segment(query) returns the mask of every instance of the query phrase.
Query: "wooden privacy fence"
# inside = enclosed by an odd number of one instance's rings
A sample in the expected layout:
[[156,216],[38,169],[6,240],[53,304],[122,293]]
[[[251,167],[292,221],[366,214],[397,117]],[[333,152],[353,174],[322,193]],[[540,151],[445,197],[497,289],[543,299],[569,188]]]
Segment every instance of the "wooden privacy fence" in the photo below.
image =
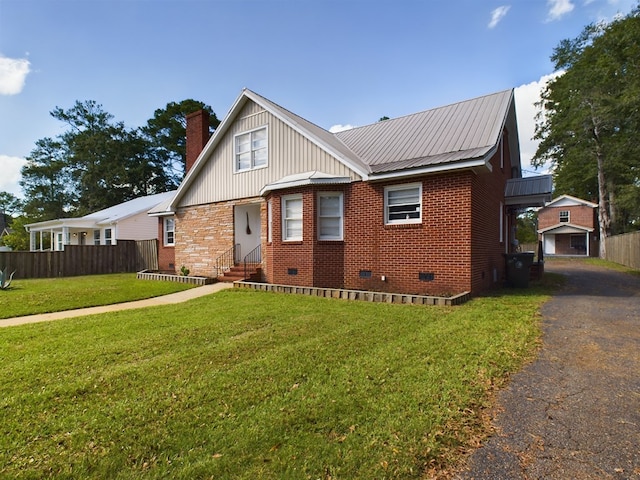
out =
[[605,241],[606,249],[606,260],[621,264],[631,268],[640,269],[640,232],[634,232],[630,233],[608,237]]
[[[136,272],[145,269],[152,269],[154,264],[157,269],[157,240],[151,240],[139,242],[131,240],[118,240],[117,245],[103,246],[84,246],[66,245],[64,251],[42,251],[30,252],[22,251],[0,252],[0,268],[7,268],[11,272],[15,271],[14,279],[35,278],[49,278],[99,274]],[[149,258],[155,251],[155,259]]]

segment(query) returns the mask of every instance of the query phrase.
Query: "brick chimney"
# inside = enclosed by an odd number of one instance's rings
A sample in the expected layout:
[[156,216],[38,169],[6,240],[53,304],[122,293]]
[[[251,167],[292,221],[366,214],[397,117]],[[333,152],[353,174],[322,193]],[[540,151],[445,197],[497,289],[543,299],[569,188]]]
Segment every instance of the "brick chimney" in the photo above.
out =
[[209,113],[203,109],[186,116],[186,158],[185,175],[191,168],[199,155],[205,146],[209,138]]

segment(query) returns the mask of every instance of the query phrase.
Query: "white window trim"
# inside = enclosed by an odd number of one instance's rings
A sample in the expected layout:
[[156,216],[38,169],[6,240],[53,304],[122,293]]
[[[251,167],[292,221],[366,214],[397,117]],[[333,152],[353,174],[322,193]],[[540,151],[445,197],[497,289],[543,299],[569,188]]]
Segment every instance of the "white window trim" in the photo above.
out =
[[[269,135],[268,126],[264,125],[253,129],[240,132],[234,135],[233,142],[233,169],[234,173],[241,173],[264,168],[267,168],[269,163]],[[237,138],[243,135],[250,134],[261,130],[265,130],[267,141],[267,160],[265,164],[257,167],[253,165],[253,154],[251,157],[251,164],[252,164],[249,168],[239,169],[238,167],[237,150]],[[249,150],[252,152],[254,150]]]
[[[104,245],[115,245],[114,238],[114,229],[109,227],[110,228],[105,228],[103,231]],[[107,231],[109,231],[109,235],[107,238]]]
[[[171,216],[163,218],[163,245],[166,246],[175,246],[175,217]],[[170,219],[173,223],[173,229],[168,231],[167,224]],[[171,242],[168,241],[168,233],[171,231],[173,234],[173,241]]]
[[291,195],[288,195],[281,197],[281,206],[282,228],[282,242],[303,241],[304,204],[302,207],[299,219],[301,223],[301,231],[300,236],[287,238],[287,228],[286,207],[286,203],[290,200],[299,200],[303,203],[303,198],[302,194],[295,194]]
[[[558,219],[559,223],[570,223],[570,217],[571,213],[570,210],[560,210]],[[564,221],[562,220],[563,216],[562,213],[566,213],[566,221]]]
[[273,220],[272,205],[272,200],[270,199],[267,203],[267,226],[268,230],[267,235],[267,241],[268,243],[272,243]]
[[[344,194],[341,192],[318,192],[317,224],[318,240],[327,241],[342,241],[344,237]],[[321,197],[339,197],[339,231],[338,235],[330,236],[329,235],[323,236],[321,234],[321,224],[322,218],[320,213],[321,211],[320,207]]]
[[[408,183],[410,184],[405,184],[389,186],[384,187],[384,219],[385,225],[417,224],[422,223],[423,200],[422,197],[422,183]],[[412,189],[414,188],[418,188],[419,204],[419,217],[414,219],[393,220],[389,220],[388,192],[395,191]]]

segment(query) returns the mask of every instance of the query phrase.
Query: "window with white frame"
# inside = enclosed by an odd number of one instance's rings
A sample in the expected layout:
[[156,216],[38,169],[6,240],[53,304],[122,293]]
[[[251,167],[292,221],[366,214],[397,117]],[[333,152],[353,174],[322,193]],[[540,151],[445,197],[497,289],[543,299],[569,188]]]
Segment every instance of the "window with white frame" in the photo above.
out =
[[175,246],[175,222],[174,217],[164,217],[164,246]]
[[569,223],[570,219],[570,212],[568,211],[560,211],[559,214],[559,222],[562,223]]
[[318,194],[318,240],[343,240],[343,194],[339,192],[322,192]]
[[111,245],[112,243],[112,229],[110,228],[106,228],[104,231],[104,232],[105,245]]
[[268,230],[267,235],[267,239],[268,243],[272,243],[272,236],[273,224],[272,220],[273,216],[272,209],[272,202],[270,199],[267,203],[267,218],[268,216],[267,225]]
[[267,166],[268,154],[267,128],[264,127],[259,129],[244,133],[235,136],[235,171],[239,172],[263,167]]
[[100,245],[101,235],[101,234],[100,230],[94,230],[93,233],[93,244],[96,245]]
[[64,249],[63,237],[63,233],[57,233],[56,236],[56,251],[63,251]]
[[302,195],[290,195],[282,197],[282,223],[283,241],[300,241],[303,237],[303,202]]
[[422,219],[421,215],[422,209],[422,184],[410,184],[385,187],[384,194],[385,224],[406,224],[421,223]]

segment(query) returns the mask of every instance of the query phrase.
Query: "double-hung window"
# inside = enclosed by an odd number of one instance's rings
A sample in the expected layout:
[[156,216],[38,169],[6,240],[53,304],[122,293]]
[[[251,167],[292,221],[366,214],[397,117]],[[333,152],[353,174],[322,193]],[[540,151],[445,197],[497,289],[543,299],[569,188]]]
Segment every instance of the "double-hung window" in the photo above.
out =
[[422,211],[422,185],[418,183],[385,187],[384,194],[385,224],[410,224],[421,223],[422,219],[421,213]]
[[101,234],[100,230],[94,230],[93,233],[93,244],[99,247],[101,239]]
[[283,224],[282,228],[283,236],[283,241],[301,241],[303,237],[303,202],[302,195],[291,195],[282,197],[282,220]]
[[175,246],[175,222],[173,217],[164,217],[164,246]]
[[105,245],[112,245],[112,229],[110,228],[106,228],[104,231],[104,235]]
[[268,156],[268,151],[267,128],[264,127],[259,129],[243,133],[235,136],[235,171],[237,172],[250,170],[267,166]]
[[321,192],[318,196],[318,240],[343,240],[343,193],[338,193]]
[[570,219],[570,212],[568,211],[560,211],[559,214],[559,222],[562,223],[569,223]]

